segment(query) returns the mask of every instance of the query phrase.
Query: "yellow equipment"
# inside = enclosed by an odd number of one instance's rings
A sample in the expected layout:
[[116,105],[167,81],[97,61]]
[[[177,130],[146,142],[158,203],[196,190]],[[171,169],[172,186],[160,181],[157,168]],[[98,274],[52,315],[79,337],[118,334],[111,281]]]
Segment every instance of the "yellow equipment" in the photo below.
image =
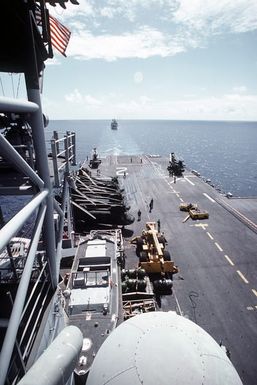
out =
[[167,273],[173,274],[178,272],[178,268],[171,259],[169,252],[165,250],[165,246],[166,240],[163,234],[158,233],[157,226],[156,222],[146,222],[146,230],[143,231],[141,237],[137,237],[132,240],[132,244],[135,239],[138,242],[139,239],[141,239],[141,251],[139,255],[139,261],[140,267],[148,273],[160,273],[165,276],[166,272]]
[[179,205],[181,211],[185,211],[189,212],[189,215],[186,219],[190,218],[189,217],[189,216],[193,219],[205,219],[209,218],[209,215],[207,211],[201,209],[194,203],[188,203],[184,202]]
[[184,202],[182,203],[181,203],[179,207],[180,209],[180,211],[184,211],[189,212],[190,209],[195,209],[197,208],[197,204],[193,203],[188,203]]
[[190,209],[189,212],[191,218],[194,219],[208,219],[209,217],[209,215],[207,211],[198,209],[198,208],[194,209]]

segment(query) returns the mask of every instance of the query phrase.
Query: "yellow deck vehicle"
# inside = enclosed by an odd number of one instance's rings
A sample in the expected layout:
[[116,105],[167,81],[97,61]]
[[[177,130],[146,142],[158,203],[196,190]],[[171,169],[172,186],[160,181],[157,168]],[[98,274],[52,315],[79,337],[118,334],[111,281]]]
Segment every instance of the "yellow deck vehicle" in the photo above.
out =
[[189,212],[191,218],[194,219],[207,219],[209,218],[209,214],[208,212],[204,210],[201,210],[198,208],[194,209],[190,209]]
[[189,212],[190,209],[195,209],[197,208],[197,204],[193,203],[190,203],[184,202],[182,203],[181,203],[179,207],[180,209],[180,211],[184,211]]
[[193,219],[205,219],[209,218],[209,213],[206,211],[199,208],[197,204],[193,203],[190,203],[182,202],[179,207],[181,211],[185,211],[189,213],[188,217],[186,218],[187,220],[190,216]]
[[137,254],[139,258],[139,266],[146,271],[150,278],[153,283],[154,290],[167,290],[171,289],[172,285],[172,280],[173,274],[178,273],[178,268],[171,259],[170,253],[166,250],[165,251],[166,240],[163,233],[158,233],[157,226],[156,222],[146,222],[146,230],[143,231],[141,236],[133,238],[130,243],[137,243]]

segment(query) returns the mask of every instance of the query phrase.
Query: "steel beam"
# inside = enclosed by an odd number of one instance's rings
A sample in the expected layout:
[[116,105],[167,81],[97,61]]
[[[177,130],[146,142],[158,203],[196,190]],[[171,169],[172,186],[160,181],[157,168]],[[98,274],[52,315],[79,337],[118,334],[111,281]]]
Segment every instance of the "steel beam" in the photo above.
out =
[[44,182],[28,164],[22,157],[12,146],[5,137],[1,134],[0,135],[0,150],[1,154],[5,159],[9,161],[19,170],[24,174],[30,178],[33,183],[37,185],[41,190],[44,186]]
[[31,117],[30,121],[32,129],[33,142],[35,151],[36,161],[39,176],[43,179],[45,186],[49,191],[49,194],[47,198],[47,209],[43,229],[43,236],[46,248],[46,253],[49,263],[49,267],[53,288],[56,288],[58,280],[56,261],[56,251],[55,234],[53,216],[54,211],[53,207],[52,184],[49,172],[47,152],[45,145],[45,139],[43,117],[41,103],[40,93],[38,89],[33,89],[28,87],[27,91],[29,100],[32,100],[38,104],[39,108],[38,112],[34,113]]
[[48,190],[44,190],[38,194],[22,209],[0,230],[0,251],[8,244],[10,240],[19,230],[24,224],[26,221],[31,215],[39,206],[47,196],[48,194]]
[[[4,385],[14,345],[16,341],[16,337],[19,327],[21,319],[21,316],[26,298],[26,295],[29,283],[33,265],[39,241],[44,218],[46,211],[46,206],[41,204],[38,214],[35,226],[35,231],[33,235],[22,276],[18,288],[8,326],[2,348],[0,358],[0,385]],[[2,231],[11,221],[1,230]],[[42,196],[45,191],[40,194]],[[36,198],[34,198],[34,206]],[[45,194],[44,198],[47,196]],[[2,240],[0,236],[1,242]]]
[[39,110],[39,106],[35,103],[27,101],[4,97],[0,97],[0,111],[4,113],[8,112],[23,113],[33,113]]

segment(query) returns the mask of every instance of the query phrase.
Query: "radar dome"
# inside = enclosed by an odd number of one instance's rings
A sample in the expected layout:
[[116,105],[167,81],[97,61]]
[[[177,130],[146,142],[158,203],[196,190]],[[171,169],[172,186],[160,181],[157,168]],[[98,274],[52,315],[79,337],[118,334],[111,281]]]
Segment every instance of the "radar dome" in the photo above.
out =
[[173,312],[151,312],[138,315],[125,321],[116,328],[105,341],[97,353],[88,377],[87,385],[116,385],[120,384],[125,385],[173,385],[197,385],[201,384],[216,385],[243,385],[238,374],[225,352],[211,336],[195,323]]

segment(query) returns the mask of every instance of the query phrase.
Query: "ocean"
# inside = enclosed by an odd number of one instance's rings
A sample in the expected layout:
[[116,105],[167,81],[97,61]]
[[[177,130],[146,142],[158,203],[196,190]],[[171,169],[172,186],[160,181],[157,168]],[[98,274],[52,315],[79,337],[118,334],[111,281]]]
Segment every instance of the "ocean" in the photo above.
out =
[[229,192],[238,197],[257,197],[257,122],[221,121],[183,121],[161,120],[120,120],[117,132],[110,128],[110,120],[56,120],[50,122],[46,130],[46,137],[49,139],[53,130],[64,133],[68,131],[76,132],[77,162],[83,162],[88,154],[89,157],[93,147],[96,147],[100,157],[110,154],[120,155],[125,154],[133,155],[148,154],[157,154],[167,157],[173,151],[179,159],[183,159],[187,168],[193,170],[197,170],[203,178],[210,180],[212,185],[224,193]]

